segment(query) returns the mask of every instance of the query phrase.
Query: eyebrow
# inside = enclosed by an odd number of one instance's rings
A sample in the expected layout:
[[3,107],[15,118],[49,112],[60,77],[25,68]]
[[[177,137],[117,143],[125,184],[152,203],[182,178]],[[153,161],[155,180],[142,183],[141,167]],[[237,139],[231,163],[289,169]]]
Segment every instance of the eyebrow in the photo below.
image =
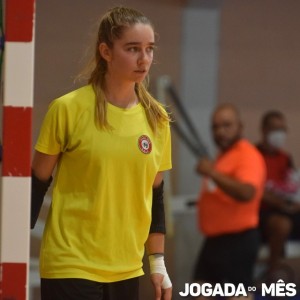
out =
[[[124,45],[126,46],[134,46],[142,44],[141,42],[129,42]],[[150,43],[147,44],[149,45],[153,45],[154,47],[155,43],[154,42],[150,42]]]

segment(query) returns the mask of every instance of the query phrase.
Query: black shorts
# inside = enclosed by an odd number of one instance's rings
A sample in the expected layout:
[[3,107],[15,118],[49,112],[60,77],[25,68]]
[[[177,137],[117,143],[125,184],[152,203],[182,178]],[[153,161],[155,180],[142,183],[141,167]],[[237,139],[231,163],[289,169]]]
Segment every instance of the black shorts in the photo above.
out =
[[202,281],[212,283],[231,283],[237,285],[241,283],[247,286],[253,286],[253,272],[259,248],[260,242],[259,234],[257,229],[251,229],[240,233],[228,234],[215,237],[210,237],[205,240],[196,265],[194,273],[194,281]]
[[111,283],[101,283],[83,279],[77,279],[73,278],[67,279],[41,279],[41,300],[121,300],[139,300],[139,277],[130,279]]

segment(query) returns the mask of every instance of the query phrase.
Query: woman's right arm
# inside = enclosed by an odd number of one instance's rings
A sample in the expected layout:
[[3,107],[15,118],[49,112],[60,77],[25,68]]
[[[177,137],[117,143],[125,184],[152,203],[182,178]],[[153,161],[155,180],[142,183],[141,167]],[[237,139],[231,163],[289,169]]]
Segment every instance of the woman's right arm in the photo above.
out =
[[47,181],[52,175],[54,169],[58,161],[59,157],[60,154],[54,155],[50,155],[42,153],[38,151],[35,151],[32,164],[32,169],[33,173],[39,180],[43,181]]
[[39,215],[43,202],[46,193],[52,181],[52,174],[55,167],[57,163],[59,158],[59,154],[55,155],[50,155],[46,154],[36,151],[33,158],[32,167],[31,190],[31,213],[30,228],[33,229],[35,225]]

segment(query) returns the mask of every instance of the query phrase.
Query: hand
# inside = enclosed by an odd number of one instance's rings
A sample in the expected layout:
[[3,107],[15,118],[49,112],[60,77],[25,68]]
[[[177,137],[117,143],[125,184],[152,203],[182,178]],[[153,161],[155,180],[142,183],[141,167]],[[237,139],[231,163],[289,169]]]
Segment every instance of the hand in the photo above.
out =
[[289,214],[294,214],[300,212],[300,203],[296,202],[292,202],[294,201],[290,202],[285,202],[283,206],[281,208],[283,211]]
[[197,173],[201,175],[207,176],[211,176],[211,175],[214,170],[214,162],[207,158],[203,158],[199,160],[197,165],[196,168]]
[[165,289],[162,288],[163,278],[164,280],[164,275],[158,273],[155,273],[151,274],[151,280],[155,290],[155,300],[171,300],[172,298],[172,287]]

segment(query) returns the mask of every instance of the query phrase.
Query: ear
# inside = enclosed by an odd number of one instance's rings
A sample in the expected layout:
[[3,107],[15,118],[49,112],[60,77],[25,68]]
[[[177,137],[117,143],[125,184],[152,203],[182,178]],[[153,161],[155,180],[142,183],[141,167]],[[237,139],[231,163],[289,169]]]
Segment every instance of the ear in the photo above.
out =
[[98,47],[99,51],[99,52],[102,58],[108,62],[112,61],[111,60],[111,51],[109,47],[108,47],[106,43],[100,43],[99,48]]

